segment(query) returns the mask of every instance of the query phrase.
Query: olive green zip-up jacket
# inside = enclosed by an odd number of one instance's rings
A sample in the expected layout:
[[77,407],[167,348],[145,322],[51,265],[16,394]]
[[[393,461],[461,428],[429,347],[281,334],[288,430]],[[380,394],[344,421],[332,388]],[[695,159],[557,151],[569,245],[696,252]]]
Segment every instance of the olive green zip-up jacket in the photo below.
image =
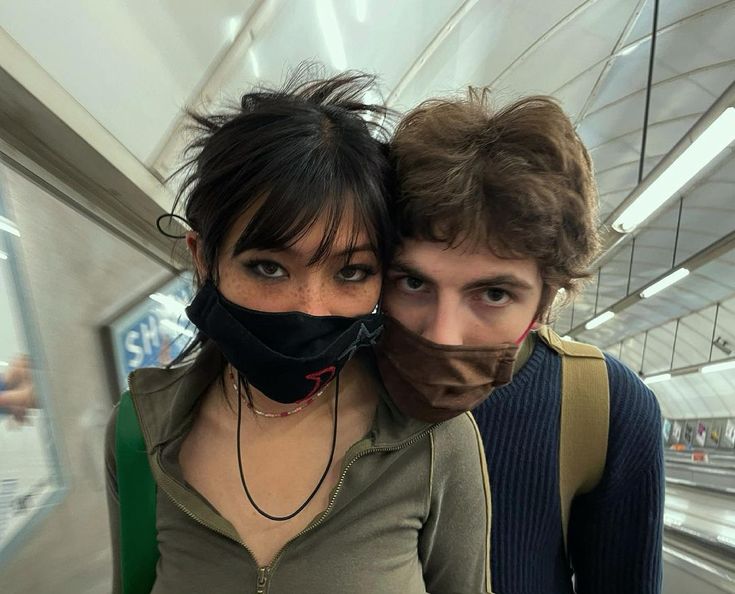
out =
[[[369,433],[349,449],[327,507],[298,535],[284,546],[268,567],[259,567],[235,529],[207,501],[184,481],[178,462],[179,446],[192,424],[197,402],[220,371],[219,354],[206,347],[193,364],[173,369],[142,369],[131,374],[130,391],[146,444],[149,461],[157,486],[157,530],[160,555],[152,594],[423,594],[473,594],[490,592],[489,557],[490,497],[482,443],[470,413],[435,426],[404,417],[383,392]],[[119,512],[115,457],[115,410],[108,428],[106,444],[107,477],[114,564],[113,593],[119,593]],[[370,355],[363,352],[358,358],[374,370]]]

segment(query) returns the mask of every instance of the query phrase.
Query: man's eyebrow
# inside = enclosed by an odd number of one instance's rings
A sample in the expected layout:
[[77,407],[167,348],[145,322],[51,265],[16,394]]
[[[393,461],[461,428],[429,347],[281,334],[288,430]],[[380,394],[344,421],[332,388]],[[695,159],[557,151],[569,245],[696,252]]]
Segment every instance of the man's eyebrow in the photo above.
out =
[[522,290],[529,291],[533,290],[533,286],[524,280],[512,274],[504,274],[502,275],[496,275],[475,280],[463,286],[463,290],[469,290],[491,286],[492,287],[507,287]]
[[[462,287],[463,291],[487,287],[505,287],[528,291],[533,290],[533,286],[526,281],[512,274],[502,274],[477,279],[470,282]],[[417,268],[399,259],[395,259],[389,268],[433,284],[437,284],[437,281]]]
[[434,284],[436,284],[435,280],[425,273],[414,267],[398,259],[394,259],[390,266],[390,269],[400,272],[412,277]]

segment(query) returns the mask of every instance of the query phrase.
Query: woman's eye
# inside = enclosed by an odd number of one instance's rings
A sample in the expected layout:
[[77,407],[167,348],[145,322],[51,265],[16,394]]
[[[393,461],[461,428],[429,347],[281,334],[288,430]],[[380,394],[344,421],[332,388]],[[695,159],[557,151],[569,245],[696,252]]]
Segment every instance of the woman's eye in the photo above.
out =
[[510,296],[506,290],[495,288],[491,288],[483,291],[483,300],[490,305],[497,306],[504,305],[510,300]]
[[339,280],[346,282],[359,282],[364,280],[370,275],[375,274],[373,270],[365,267],[351,266],[347,266],[340,270],[337,276]]
[[418,278],[414,277],[407,276],[399,279],[398,282],[400,288],[409,292],[416,292],[421,290],[425,285],[424,281]]
[[272,261],[266,261],[263,260],[259,261],[252,261],[247,264],[248,268],[256,274],[263,277],[273,279],[287,276],[286,271],[278,264]]

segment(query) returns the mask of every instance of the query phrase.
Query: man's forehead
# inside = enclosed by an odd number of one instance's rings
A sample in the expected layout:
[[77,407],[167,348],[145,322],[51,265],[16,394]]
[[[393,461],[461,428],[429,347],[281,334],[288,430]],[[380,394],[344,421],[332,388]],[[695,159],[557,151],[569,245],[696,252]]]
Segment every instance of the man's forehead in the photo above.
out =
[[504,277],[510,281],[514,279],[530,285],[535,285],[541,282],[538,264],[532,258],[522,259],[500,258],[488,248],[471,248],[460,246],[454,247],[436,242],[407,240],[397,251],[391,266],[392,269],[416,274],[427,280],[463,285]]
[[407,260],[418,261],[422,260],[443,261],[459,260],[464,259],[471,260],[476,262],[485,261],[489,264],[503,263],[511,266],[520,263],[536,264],[532,258],[509,258],[499,256],[488,246],[466,243],[462,243],[455,245],[443,242],[414,239],[404,239],[397,248],[395,254],[395,260]]

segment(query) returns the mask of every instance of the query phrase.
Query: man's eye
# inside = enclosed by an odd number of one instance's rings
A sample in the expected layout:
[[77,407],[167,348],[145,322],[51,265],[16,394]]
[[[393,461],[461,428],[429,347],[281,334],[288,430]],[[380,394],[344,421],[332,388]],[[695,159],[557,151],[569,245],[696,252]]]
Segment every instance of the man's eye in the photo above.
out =
[[255,274],[266,278],[282,278],[287,276],[286,271],[278,264],[272,261],[262,260],[254,260],[247,263],[247,267]]
[[510,296],[506,290],[496,288],[492,288],[484,291],[483,298],[485,302],[491,305],[504,305],[510,300]]
[[403,289],[410,292],[415,292],[421,290],[424,286],[424,281],[415,277],[406,276],[399,279],[399,286]]

